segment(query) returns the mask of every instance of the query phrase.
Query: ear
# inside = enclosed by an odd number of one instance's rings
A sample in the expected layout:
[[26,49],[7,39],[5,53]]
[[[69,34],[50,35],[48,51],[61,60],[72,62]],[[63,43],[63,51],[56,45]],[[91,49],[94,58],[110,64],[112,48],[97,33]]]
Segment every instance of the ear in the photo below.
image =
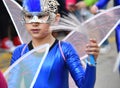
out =
[[61,14],[57,13],[55,19],[55,23],[58,23],[60,19],[60,15]]

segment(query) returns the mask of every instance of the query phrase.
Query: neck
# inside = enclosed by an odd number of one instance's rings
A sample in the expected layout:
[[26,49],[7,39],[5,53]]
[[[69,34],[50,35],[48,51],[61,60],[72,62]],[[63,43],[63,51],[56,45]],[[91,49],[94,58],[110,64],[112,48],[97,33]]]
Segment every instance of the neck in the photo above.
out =
[[47,45],[48,43],[51,47],[55,40],[55,38],[51,35],[40,39],[32,39],[32,44],[34,48],[47,43]]

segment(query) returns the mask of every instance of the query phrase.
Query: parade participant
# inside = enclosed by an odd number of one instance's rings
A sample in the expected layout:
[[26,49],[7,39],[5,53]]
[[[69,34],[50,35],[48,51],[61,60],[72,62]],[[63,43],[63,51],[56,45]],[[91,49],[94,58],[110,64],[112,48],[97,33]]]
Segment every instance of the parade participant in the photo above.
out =
[[[105,5],[106,6],[110,0],[98,0],[98,2],[94,5],[93,6],[91,9],[92,13],[96,13],[100,10],[98,9],[102,9]],[[117,47],[117,51],[120,52],[120,24],[116,27],[115,31],[116,43]],[[120,0],[114,0],[114,6],[116,6],[120,5]],[[119,66],[119,74],[120,72],[120,64]]]
[[73,12],[74,12],[79,9],[77,8],[81,5],[76,5],[82,1],[83,0],[57,0],[60,5],[58,11],[61,15],[61,16],[66,15],[68,15],[68,13]]
[[[60,15],[58,12],[58,7],[59,3],[55,0],[23,0],[23,17],[25,24],[26,28],[25,32],[27,30],[30,34],[32,38],[32,40],[28,43],[30,44],[23,44],[17,47],[13,53],[11,61],[11,65],[21,57],[23,55],[33,49],[39,46],[47,43],[50,45],[50,49],[47,56],[45,60],[46,63],[49,62],[48,64],[44,64],[43,62],[43,65],[46,65],[44,69],[44,67],[41,68],[43,69],[39,74],[36,81],[35,80],[34,88],[69,88],[68,79],[68,71],[69,71],[76,84],[78,88],[94,88],[96,77],[96,67],[91,64],[86,63],[88,64],[87,65],[86,69],[85,69],[82,67],[80,59],[76,51],[73,46],[69,43],[64,41],[60,41],[56,39],[52,36],[52,32],[50,28],[50,26],[59,20],[60,16]],[[88,55],[91,54],[94,56],[96,62],[99,52],[99,48],[95,39],[90,39],[89,45],[88,43],[86,46],[86,51]],[[46,73],[47,70],[49,70],[49,65],[51,64],[52,66],[52,68],[50,70],[49,79],[46,79],[46,74],[49,74],[49,73]],[[65,59],[64,60],[60,50],[59,44],[60,42],[61,48],[65,57]],[[51,63],[51,58],[52,60],[53,58],[54,63]],[[13,78],[14,82],[16,78]],[[23,53],[21,56],[21,52],[23,52]],[[41,73],[45,73],[43,74],[41,76]],[[24,52],[23,50],[24,47]]]
[[[102,9],[105,5],[106,6],[110,0],[98,0],[98,2],[94,5],[93,6],[91,9],[91,12],[95,14],[100,10],[98,9]],[[118,53],[120,50],[120,35],[119,37],[120,33],[120,24],[119,24],[116,29],[115,31],[116,35],[116,39],[117,49]],[[114,6],[116,6],[120,5],[120,0],[114,0]]]

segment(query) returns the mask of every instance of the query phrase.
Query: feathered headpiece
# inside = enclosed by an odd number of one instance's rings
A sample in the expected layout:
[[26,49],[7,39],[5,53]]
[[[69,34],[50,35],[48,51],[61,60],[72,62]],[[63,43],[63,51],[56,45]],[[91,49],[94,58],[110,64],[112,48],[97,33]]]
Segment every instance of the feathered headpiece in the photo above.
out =
[[[54,22],[55,18],[56,15],[54,14],[57,13],[58,9],[58,7],[59,3],[55,0],[23,0],[23,11],[26,15],[26,13],[32,14],[28,17],[30,17],[30,19],[29,20],[25,20],[26,23],[38,22],[41,23],[47,23],[52,24]],[[45,17],[46,15],[47,13],[47,16],[44,20],[43,18],[41,19],[40,17]],[[31,20],[31,16],[32,18]]]
[[55,0],[23,0],[23,7],[26,11],[31,12],[49,12],[56,13],[57,12],[59,3]]

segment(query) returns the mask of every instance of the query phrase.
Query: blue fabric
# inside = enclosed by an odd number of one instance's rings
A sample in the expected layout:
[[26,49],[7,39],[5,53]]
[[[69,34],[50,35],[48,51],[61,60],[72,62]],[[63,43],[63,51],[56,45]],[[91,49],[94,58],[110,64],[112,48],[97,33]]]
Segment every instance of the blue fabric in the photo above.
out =
[[29,12],[41,12],[42,8],[41,10],[41,0],[23,0],[23,6],[25,9],[26,10]]
[[106,4],[110,1],[108,0],[98,0],[98,3],[97,1],[96,6],[100,9],[102,9],[105,5],[106,7]]
[[116,29],[115,31],[116,41],[117,47],[117,51],[120,52],[120,24],[119,24]]
[[[100,9],[101,9],[105,6],[107,5],[110,0],[98,0],[98,3],[97,1],[96,6]],[[120,0],[114,0],[114,6],[120,5]]]
[[116,6],[120,5],[120,0],[114,0],[114,6]]
[[[69,88],[68,81],[68,71],[69,71],[73,78],[75,82],[78,87],[79,88],[94,88],[95,81],[96,77],[96,67],[90,66],[88,64],[86,70],[83,69],[81,65],[79,57],[74,49],[72,45],[66,42],[62,42],[61,45],[62,49],[66,59],[66,61],[65,62],[61,54],[58,43],[55,44],[49,52],[43,65],[38,77],[34,86],[34,88]],[[18,46],[14,52],[12,56],[11,63],[12,65],[20,56],[21,58],[21,52],[25,44]],[[29,48],[27,46],[23,54],[29,52]],[[53,61],[51,64],[51,60],[53,59]],[[47,79],[46,77],[47,74]]]

